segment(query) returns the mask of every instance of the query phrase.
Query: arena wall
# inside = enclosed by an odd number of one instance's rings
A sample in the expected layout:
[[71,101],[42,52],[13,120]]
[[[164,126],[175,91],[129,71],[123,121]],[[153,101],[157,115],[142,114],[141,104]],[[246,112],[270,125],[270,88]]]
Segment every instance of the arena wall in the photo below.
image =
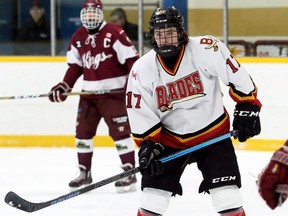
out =
[[[238,39],[239,38],[251,41],[267,38],[272,39],[287,39],[288,31],[286,25],[288,22],[288,0],[283,0],[271,1],[255,0],[251,1],[247,0],[229,0],[228,2],[229,16],[229,37]],[[188,30],[188,34],[192,36],[199,35],[213,35],[221,38],[223,35],[223,0],[189,0],[188,2],[187,20]],[[147,32],[150,18],[152,13],[155,9],[156,5],[162,1],[152,0],[148,0],[143,3],[149,4],[149,6],[144,5],[143,12],[143,31]],[[134,4],[134,6],[124,6],[129,21],[136,24],[138,23],[138,15],[137,0],[122,0],[121,2],[125,4]],[[109,20],[109,13],[116,7],[112,4],[117,4],[118,0],[105,0],[103,4],[106,4],[105,11],[105,16],[106,20]],[[150,4],[156,4],[153,6]]]

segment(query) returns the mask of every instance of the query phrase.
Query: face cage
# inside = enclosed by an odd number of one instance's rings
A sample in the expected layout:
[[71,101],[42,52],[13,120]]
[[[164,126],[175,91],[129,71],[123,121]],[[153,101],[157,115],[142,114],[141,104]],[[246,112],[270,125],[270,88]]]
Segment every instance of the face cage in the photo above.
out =
[[82,23],[84,27],[90,30],[96,29],[103,21],[103,11],[99,8],[89,7],[87,8],[83,8],[80,13],[80,18]]
[[[159,30],[164,29],[164,36],[162,36],[163,34],[163,30],[161,36],[157,38],[159,43],[159,44],[156,41],[158,48],[159,47],[168,46],[175,46],[175,44],[176,42],[175,39],[177,40],[177,47],[179,44],[179,33],[177,29],[176,28],[177,34],[178,35],[172,36],[174,35],[170,35],[170,37],[167,36],[167,32],[172,30],[168,29],[170,28],[159,28]],[[155,36],[153,33],[154,39],[154,40],[157,41]],[[170,43],[167,43],[166,40],[169,40],[170,38]],[[155,30],[156,30],[155,28],[154,32],[155,34]],[[174,43],[173,41],[174,41],[175,41]]]
[[155,39],[154,34],[154,30],[153,30],[149,32],[151,39],[151,43],[152,47],[156,52],[157,53],[162,57],[172,57],[178,54],[181,45],[183,41],[182,34],[182,33],[178,31],[180,30],[176,28],[177,30],[177,39],[178,41],[177,46],[168,44],[164,46],[158,46],[158,45]]

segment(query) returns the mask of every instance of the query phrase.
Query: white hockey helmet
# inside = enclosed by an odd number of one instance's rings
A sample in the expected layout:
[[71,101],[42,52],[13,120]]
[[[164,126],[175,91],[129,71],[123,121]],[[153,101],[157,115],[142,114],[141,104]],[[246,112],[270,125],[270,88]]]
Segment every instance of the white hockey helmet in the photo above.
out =
[[95,29],[99,27],[103,21],[104,17],[103,12],[103,5],[101,1],[102,0],[85,0],[82,6],[82,9],[80,13],[80,17],[82,24],[86,29],[91,30]]

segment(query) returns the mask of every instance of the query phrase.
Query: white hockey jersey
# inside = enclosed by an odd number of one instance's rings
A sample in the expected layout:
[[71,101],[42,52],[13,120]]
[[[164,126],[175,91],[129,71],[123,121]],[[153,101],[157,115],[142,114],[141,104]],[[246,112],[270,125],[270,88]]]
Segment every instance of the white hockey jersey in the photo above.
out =
[[186,148],[198,144],[216,136],[218,136],[228,132],[230,126],[229,117],[223,104],[219,79],[226,85],[230,87],[230,94],[235,102],[246,102],[261,105],[257,97],[257,89],[247,71],[237,61],[232,55],[227,47],[218,39],[211,36],[206,36],[202,37],[190,37],[187,45],[182,47],[176,63],[172,71],[165,64],[162,58],[152,50],[136,61],[131,70],[129,75],[127,89],[126,93],[127,97],[127,108],[131,129],[137,145],[144,139],[149,138],[169,146],[180,148]]

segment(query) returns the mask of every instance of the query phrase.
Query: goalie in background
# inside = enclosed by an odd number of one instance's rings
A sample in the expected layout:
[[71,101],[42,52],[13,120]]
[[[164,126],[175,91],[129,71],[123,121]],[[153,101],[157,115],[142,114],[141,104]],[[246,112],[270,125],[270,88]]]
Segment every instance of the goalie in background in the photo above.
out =
[[267,166],[263,169],[262,174],[261,172],[257,181],[258,191],[260,195],[266,203],[271,209],[275,209],[277,206],[281,206],[288,196],[288,141],[287,139],[282,147],[276,151],[274,153],[270,161]]
[[[103,18],[103,5],[101,0],[85,0],[82,7],[80,18],[83,26],[79,27],[74,34],[71,39],[67,53],[67,58],[68,68],[62,82],[59,83],[52,88],[49,94],[50,101],[55,102],[62,102],[67,98],[62,93],[70,92],[79,77],[83,75],[82,91],[92,91],[105,90],[122,89],[123,93],[106,94],[98,95],[81,95],[78,107],[76,129],[76,137],[75,141],[77,152],[80,171],[80,175],[69,183],[70,187],[79,187],[83,185],[92,183],[91,169],[93,152],[94,148],[93,143],[93,139],[100,121],[103,118],[109,129],[109,134],[113,139],[122,163],[122,169],[125,171],[135,167],[135,143],[131,137],[131,133],[125,103],[125,87],[130,69],[134,63],[139,57],[135,48],[127,38],[126,33],[115,24],[107,23]],[[115,182],[115,186],[118,192],[132,191],[136,190],[136,176],[132,175],[121,180]]]
[[172,196],[182,195],[181,177],[187,164],[196,163],[203,176],[203,180],[199,188],[199,193],[205,192],[211,196],[215,210],[222,216],[245,216],[241,194],[239,189],[241,185],[241,179],[237,159],[231,138],[220,141],[216,144],[212,145],[162,164],[158,159],[199,144],[229,132],[230,128],[229,115],[224,107],[220,85],[220,81],[230,87],[229,92],[231,97],[236,103],[233,122],[233,129],[239,132],[237,137],[240,142],[244,142],[251,137],[259,134],[261,130],[259,113],[260,113],[261,104],[257,97],[257,88],[245,68],[239,64],[222,41],[211,36],[188,37],[184,29],[184,21],[180,11],[173,7],[155,9],[150,20],[150,30],[151,44],[153,49],[137,60],[133,66],[129,75],[126,94],[127,110],[132,133],[137,144],[140,148],[138,154],[139,165],[142,176],[141,185],[142,192],[138,216],[157,216],[165,214]]

